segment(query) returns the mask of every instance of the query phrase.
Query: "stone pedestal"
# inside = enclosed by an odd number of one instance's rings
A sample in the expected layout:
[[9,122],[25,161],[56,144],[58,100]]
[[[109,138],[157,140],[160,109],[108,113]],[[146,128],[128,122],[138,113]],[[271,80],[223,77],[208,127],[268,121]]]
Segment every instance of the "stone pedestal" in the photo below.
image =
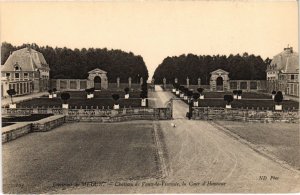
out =
[[143,83],[143,77],[141,77],[140,80],[140,85],[144,84]]
[[166,88],[166,78],[163,78],[163,84],[165,90]]
[[128,87],[131,88],[131,86],[132,80],[130,76],[128,79]]
[[189,87],[189,78],[187,76],[186,83],[188,89]]
[[117,88],[120,88],[120,79],[121,78],[117,77]]
[[202,79],[198,78],[198,87],[202,86],[201,85],[201,80]]

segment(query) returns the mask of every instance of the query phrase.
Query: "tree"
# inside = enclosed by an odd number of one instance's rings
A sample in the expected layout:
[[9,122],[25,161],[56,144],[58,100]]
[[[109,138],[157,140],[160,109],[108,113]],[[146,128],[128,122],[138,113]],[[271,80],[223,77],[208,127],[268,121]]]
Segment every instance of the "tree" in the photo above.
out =
[[146,93],[142,91],[140,94],[140,97],[143,99],[147,98],[147,93]]
[[92,94],[93,94],[95,90],[95,88],[94,87],[90,88],[91,95]]
[[184,93],[185,87],[181,85],[179,88],[179,89],[182,93],[183,91]]
[[41,47],[34,43],[30,44],[25,44],[18,46],[14,46],[9,43],[3,42],[1,48],[1,64],[4,64],[11,52],[29,46],[34,49],[43,54],[50,67],[50,78],[65,79],[86,79],[88,75],[87,72],[93,69],[98,68],[102,69],[108,72],[108,82],[112,83],[116,82],[116,78],[119,77],[121,82],[127,82],[128,76],[133,78],[138,74],[146,80],[147,80],[149,76],[147,68],[143,59],[140,55],[135,55],[131,52],[125,52],[117,49],[113,49],[109,50],[106,48],[93,48],[71,49],[66,47],[62,48],[57,47],[53,48],[49,46]]
[[272,92],[272,95],[276,95],[276,91],[274,89]]
[[58,91],[56,90],[58,89],[54,88],[52,89],[53,93],[56,93]]
[[203,93],[204,89],[202,88],[198,88],[197,90],[201,95]]
[[283,100],[283,95],[281,91],[278,91],[275,96],[274,99],[274,101],[278,104],[276,105],[281,105],[281,103]]
[[15,89],[9,89],[8,91],[7,89],[7,94],[10,96],[11,100],[11,104],[13,104],[13,96],[17,94],[16,93]]
[[237,95],[241,96],[242,94],[242,90],[237,90]]
[[118,94],[112,94],[112,97],[114,101],[114,105],[113,108],[115,109],[119,109],[119,106],[118,101],[120,97]]
[[173,87],[177,90],[179,89],[180,85],[179,83],[173,83]]
[[224,95],[224,101],[228,102],[227,103],[227,105],[230,105],[233,100],[233,96],[231,95]]
[[64,93],[61,93],[61,98],[66,105],[67,102],[70,98],[70,94],[66,92],[62,92]]
[[124,89],[125,94],[128,94],[130,89],[127,87]]
[[118,94],[112,94],[112,97],[115,102],[117,102],[119,99],[120,98]]
[[87,88],[86,90],[85,88],[85,91],[88,95],[91,94],[91,88]]
[[242,99],[242,90],[237,90],[237,94],[238,98],[236,99]]
[[50,89],[49,88],[48,92],[50,95],[54,92]]
[[147,92],[148,90],[147,83],[145,82],[143,82],[142,86],[141,84],[141,89],[143,92]]
[[185,83],[187,77],[191,78],[190,79],[190,84],[195,85],[197,84],[197,79],[201,77],[202,84],[206,85],[209,84],[210,77],[209,73],[219,68],[229,72],[230,79],[235,80],[265,80],[266,76],[265,72],[267,67],[267,64],[270,63],[270,59],[263,60],[260,56],[256,56],[245,52],[243,55],[235,54],[237,55],[229,55],[228,57],[224,55],[215,55],[211,56],[207,55],[200,55],[198,56],[194,54],[183,55],[170,57],[166,57],[158,66],[154,73],[155,83],[157,84],[161,84],[164,77],[169,81],[174,79],[174,77],[178,78],[180,83]]
[[191,98],[193,95],[193,91],[189,90],[187,90],[187,94],[188,98]]
[[193,99],[195,100],[199,100],[197,99],[201,96],[200,95],[199,93],[193,93]]

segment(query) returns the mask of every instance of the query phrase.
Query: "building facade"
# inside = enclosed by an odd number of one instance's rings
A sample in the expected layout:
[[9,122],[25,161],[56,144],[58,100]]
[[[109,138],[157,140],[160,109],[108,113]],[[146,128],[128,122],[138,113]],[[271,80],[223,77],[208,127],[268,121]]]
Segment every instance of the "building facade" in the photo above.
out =
[[38,92],[47,91],[49,87],[49,75],[50,69],[42,53],[36,51],[28,47],[12,52],[6,61],[1,67],[1,96],[4,97],[8,96],[6,91],[9,89],[15,89],[17,95],[22,95],[29,94],[33,92]]
[[294,52],[292,47],[286,47],[288,48],[284,48],[284,51],[274,56],[272,61],[271,62],[271,63],[267,68],[266,72],[267,76],[267,88],[268,92],[270,92],[274,90],[277,91],[281,91],[286,94],[299,97],[299,54],[296,52]]

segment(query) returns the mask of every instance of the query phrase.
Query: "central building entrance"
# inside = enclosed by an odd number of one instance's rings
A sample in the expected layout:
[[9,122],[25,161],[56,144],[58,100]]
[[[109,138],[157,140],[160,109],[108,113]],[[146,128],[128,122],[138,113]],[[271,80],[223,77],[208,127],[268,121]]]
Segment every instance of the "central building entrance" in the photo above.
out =
[[211,74],[210,83],[210,90],[213,91],[227,91],[229,88],[229,79],[228,74],[230,73],[221,69],[218,69],[210,73]]
[[223,78],[222,77],[218,77],[216,80],[216,90],[219,91],[223,91]]
[[95,90],[101,90],[101,78],[98,76],[97,75],[94,79],[94,86]]
[[100,90],[104,89],[104,90],[108,88],[108,85],[107,72],[102,70],[98,68],[95,69],[88,72],[89,76],[88,77],[88,88],[93,87],[96,89],[94,90]]

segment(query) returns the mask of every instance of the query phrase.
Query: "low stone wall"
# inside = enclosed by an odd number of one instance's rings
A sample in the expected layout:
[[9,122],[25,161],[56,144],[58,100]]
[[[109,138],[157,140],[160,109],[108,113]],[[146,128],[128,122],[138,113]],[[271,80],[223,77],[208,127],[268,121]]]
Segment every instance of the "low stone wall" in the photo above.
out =
[[37,132],[43,132],[48,131],[65,123],[65,116],[58,115],[54,116],[48,117],[38,121],[32,123],[32,131]]
[[5,127],[2,128],[2,143],[8,142],[14,140],[31,132],[32,128],[32,124],[30,123],[18,123],[16,124],[15,124]]
[[172,119],[172,112],[170,108],[133,108],[129,109],[110,110],[92,109],[73,109],[65,110],[64,112],[66,116],[66,121],[90,122],[118,122],[122,121],[141,120],[165,120]]
[[172,119],[172,109],[168,107],[166,108],[122,108],[118,110],[104,109],[85,109],[81,108],[77,109],[48,108],[19,108],[15,109],[3,108],[2,111],[2,115],[13,116],[20,116],[32,114],[47,114],[62,115],[66,116],[66,121],[83,121],[106,122],[122,121],[131,120],[165,120]]
[[280,122],[299,123],[299,110],[285,111],[277,111],[263,110],[241,109],[229,109],[221,108],[201,107],[193,107],[192,110],[192,119],[199,120],[228,120],[233,121],[256,122]]
[[[59,91],[77,91],[84,90],[87,88],[88,88],[94,87],[94,81],[93,81],[86,79],[51,79],[50,84],[51,82],[51,88],[55,88]],[[139,83],[134,82],[130,83],[128,82],[126,83],[107,83],[107,85],[108,86],[100,88],[103,90],[124,90],[124,88],[128,87],[134,90],[136,90],[141,88],[141,84]]]
[[[204,91],[208,91],[210,90],[210,86],[208,85],[199,85],[201,86],[197,85],[181,85],[190,89],[193,89],[193,91],[197,92],[198,87],[199,88],[202,88],[206,90]],[[162,88],[167,91],[171,91],[174,87],[173,88],[173,84],[166,84],[164,89],[164,85],[162,85]]]
[[53,116],[39,120],[40,121],[28,122],[22,122],[18,123],[5,127],[2,128],[2,143],[8,142],[23,136],[32,132],[43,132],[48,131],[58,126],[62,125],[65,121],[65,116],[58,115],[54,116]]

